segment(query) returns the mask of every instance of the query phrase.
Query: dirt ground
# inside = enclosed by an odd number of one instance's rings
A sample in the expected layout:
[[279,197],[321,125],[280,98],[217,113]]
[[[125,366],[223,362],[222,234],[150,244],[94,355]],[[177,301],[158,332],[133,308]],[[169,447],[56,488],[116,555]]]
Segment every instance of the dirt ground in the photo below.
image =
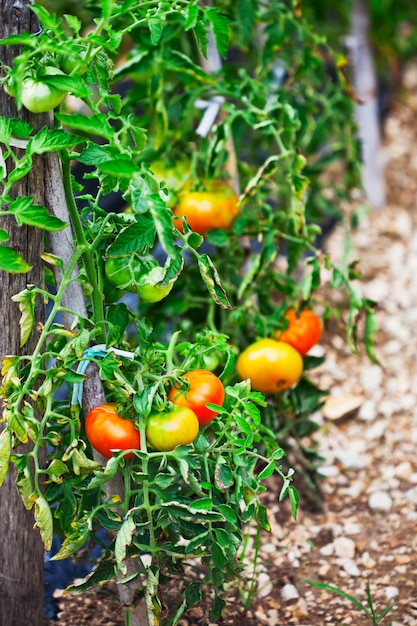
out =
[[[272,531],[262,534],[259,558],[255,578],[258,591],[249,609],[244,611],[244,589],[231,589],[224,618],[219,624],[247,626],[274,625],[322,626],[372,624],[371,620],[349,600],[306,583],[311,580],[336,586],[369,608],[367,597],[368,584],[377,617],[391,602],[395,605],[379,623],[386,626],[417,626],[417,463],[415,451],[417,443],[417,336],[414,331],[417,319],[417,68],[412,66],[404,75],[405,90],[393,107],[384,126],[384,153],[388,204],[383,210],[370,212],[363,218],[359,229],[351,234],[351,259],[360,258],[361,278],[357,285],[367,297],[378,302],[378,329],[375,350],[382,367],[372,364],[363,352],[352,354],[346,347],[342,333],[327,328],[319,348],[326,356],[325,364],[315,371],[314,377],[321,387],[330,390],[330,398],[323,411],[314,416],[321,426],[317,440],[324,461],[320,471],[323,477],[322,488],[325,497],[323,511],[312,512],[302,494],[297,522],[292,521],[288,504],[278,504],[280,482],[270,479],[267,500]],[[112,586],[97,593],[78,597],[59,597],[59,620],[48,624],[53,626],[123,626],[124,620]],[[332,256],[340,258],[346,243],[346,233],[339,227],[325,244]],[[206,623],[203,607],[196,607],[181,622],[181,626],[201,626]],[[253,573],[248,570],[245,580],[249,580]]]

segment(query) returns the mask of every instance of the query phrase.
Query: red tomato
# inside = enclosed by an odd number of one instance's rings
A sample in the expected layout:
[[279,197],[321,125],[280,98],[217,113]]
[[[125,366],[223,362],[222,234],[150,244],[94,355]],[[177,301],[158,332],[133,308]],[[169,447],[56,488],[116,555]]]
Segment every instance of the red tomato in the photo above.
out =
[[322,326],[320,318],[311,310],[305,308],[297,318],[296,309],[289,309],[286,313],[286,317],[289,323],[288,327],[283,331],[276,331],[275,338],[291,345],[303,356],[307,354],[311,348],[319,342],[322,331]]
[[239,356],[236,364],[238,374],[242,380],[250,379],[252,388],[263,393],[274,393],[282,391],[294,385],[301,376],[303,369],[303,361],[301,356],[293,347],[286,343],[272,339],[266,338],[255,342],[247,347]]
[[238,203],[238,198],[234,191],[227,186],[220,183],[208,185],[208,189],[204,191],[190,191],[180,194],[180,199],[178,204],[173,211],[174,215],[180,218],[174,221],[177,228],[182,232],[182,217],[185,216],[188,224],[192,230],[202,235],[206,235],[207,231],[214,228],[229,229],[233,221],[239,212]]
[[[134,424],[131,420],[125,419],[119,416],[116,411],[116,405],[112,403],[95,406],[88,414],[85,423],[85,428],[88,439],[93,448],[107,458],[111,458],[113,451],[129,449],[140,449],[140,435]],[[133,457],[134,453],[129,453],[124,456],[125,460]]]
[[207,403],[212,403],[222,407],[224,401],[225,393],[223,385],[219,378],[213,372],[203,369],[196,369],[185,374],[181,377],[190,384],[188,390],[182,390],[177,387],[173,387],[168,394],[168,399],[176,405],[190,408],[197,416],[200,425],[204,425],[212,421],[218,413],[206,407]]
[[146,430],[146,437],[149,444],[158,451],[170,451],[179,445],[186,445],[192,443],[198,434],[199,424],[197,417],[190,408],[173,405],[172,409],[162,412],[156,412],[151,414],[148,419]]

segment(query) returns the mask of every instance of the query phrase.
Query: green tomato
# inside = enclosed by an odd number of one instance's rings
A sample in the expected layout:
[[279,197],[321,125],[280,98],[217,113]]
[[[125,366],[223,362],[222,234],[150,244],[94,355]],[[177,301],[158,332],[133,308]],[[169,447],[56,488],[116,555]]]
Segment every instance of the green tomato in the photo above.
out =
[[[55,109],[67,97],[67,92],[50,85],[45,82],[34,77],[30,77],[23,80],[21,88],[21,100],[26,109],[33,113],[43,113]],[[45,75],[65,75],[62,71],[54,67],[45,67],[44,72]]]
[[147,442],[156,450],[163,451],[168,451],[172,450],[179,445],[186,445],[192,443],[197,436],[199,429],[199,422],[195,413],[187,407],[172,405],[172,408],[162,412],[157,412],[150,414],[147,424],[146,431]]
[[163,286],[155,285],[138,285],[136,291],[140,298],[143,303],[155,303],[160,301],[166,297],[169,294],[173,287],[173,282],[167,285]]
[[104,299],[106,303],[110,304],[115,302],[119,300],[125,292],[125,290],[119,288],[112,284],[110,280],[105,276],[103,282],[103,287]]
[[129,260],[125,257],[108,257],[105,262],[105,275],[112,285],[120,289],[126,290],[130,292],[136,292],[137,288],[137,284],[140,279],[140,263],[135,260],[132,263],[132,256]]
[[81,53],[77,52],[71,53],[69,55],[63,56],[60,62],[62,69],[66,74],[70,75],[76,70],[76,74],[80,76],[84,75],[87,71],[87,67],[84,62],[84,57],[85,53],[83,50]]

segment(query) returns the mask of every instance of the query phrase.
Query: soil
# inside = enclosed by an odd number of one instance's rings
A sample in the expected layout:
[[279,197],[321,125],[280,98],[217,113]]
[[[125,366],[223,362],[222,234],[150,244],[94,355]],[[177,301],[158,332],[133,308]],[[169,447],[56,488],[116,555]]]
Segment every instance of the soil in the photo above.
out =
[[[405,93],[394,103],[384,126],[384,148],[387,200],[385,209],[368,211],[357,230],[348,234],[341,225],[328,239],[326,247],[333,258],[341,258],[347,242],[351,246],[350,259],[360,259],[361,277],[357,284],[365,296],[378,302],[375,350],[380,366],[371,362],[361,347],[356,355],[347,348],[341,323],[327,328],[316,352],[326,354],[326,361],[312,375],[320,387],[330,391],[328,403],[314,418],[321,425],[315,440],[323,460],[320,469],[322,491],[324,495],[322,510],[312,510],[311,499],[302,492],[297,520],[292,520],[288,504],[277,502],[281,482],[270,477],[266,496],[272,532],[262,534],[255,576],[255,593],[249,608],[244,609],[249,581],[254,577],[249,567],[239,587],[230,589],[223,625],[258,626],[292,625],[305,626],[378,624],[397,626],[417,625],[417,463],[415,452],[417,441],[417,337],[413,330],[417,320],[417,86],[417,67],[410,67],[404,75]],[[116,590],[111,584],[98,592],[79,596],[64,595],[58,590],[60,612],[58,621],[45,622],[52,626],[124,626],[123,612],[116,598]],[[368,591],[377,616],[392,602],[394,607],[379,621],[372,621],[359,606],[347,598],[309,584],[308,580],[337,587],[369,610]],[[206,623],[206,605],[191,610],[180,622],[182,626],[201,626]],[[329,297],[337,300],[338,295],[329,290]]]

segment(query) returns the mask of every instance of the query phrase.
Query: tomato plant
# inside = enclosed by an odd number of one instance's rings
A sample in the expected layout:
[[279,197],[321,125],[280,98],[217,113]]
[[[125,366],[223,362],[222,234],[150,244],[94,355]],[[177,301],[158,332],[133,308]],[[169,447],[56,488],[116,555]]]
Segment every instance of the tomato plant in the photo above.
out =
[[255,342],[247,347],[239,356],[236,364],[238,373],[241,379],[250,379],[251,383],[253,389],[266,393],[276,393],[287,389],[295,384],[299,379],[303,370],[303,362],[299,353],[290,345],[281,341],[277,341],[272,339],[265,338]]
[[151,413],[148,419],[146,429],[146,437],[149,444],[158,451],[170,451],[179,445],[186,445],[192,443],[197,436],[199,428],[199,423],[196,415],[190,408],[174,405],[172,408],[165,411]]
[[[144,596],[151,623],[161,622],[160,575],[178,582],[181,606],[172,608],[172,620],[202,599],[201,584],[187,577],[183,563],[196,559],[205,570],[204,584],[211,585],[209,621],[219,622],[231,578],[243,580],[239,550],[252,523],[269,530],[267,511],[262,503],[263,479],[275,472],[295,514],[298,502],[284,450],[298,446],[291,458],[303,457],[313,476],[316,459],[303,439],[311,433],[311,415],[321,403],[323,392],[302,375],[302,356],[288,342],[255,338],[273,336],[291,302],[321,302],[321,276],[331,274],[331,286],[345,291],[348,342],[356,344],[358,311],[363,314],[365,345],[372,357],[373,304],[350,285],[351,271],[339,269],[317,243],[322,221],[348,203],[352,189],[359,189],[357,139],[342,61],[289,2],[250,0],[251,11],[242,11],[242,2],[183,0],[176,2],[60,2],[58,16],[36,3],[29,6],[43,26],[35,36],[25,33],[1,40],[0,54],[9,43],[17,53],[10,67],[0,64],[0,81],[15,95],[18,110],[31,67],[56,67],[51,74],[33,73],[30,80],[45,84],[51,97],[35,107],[54,107],[66,90],[74,96],[40,131],[25,120],[0,118],[0,138],[7,170],[0,168],[1,208],[17,228],[38,226],[48,231],[48,249],[39,260],[47,264],[53,290],[31,282],[21,292],[11,294],[21,310],[21,344],[26,347],[29,337],[37,344],[31,355],[7,355],[3,361],[1,394],[6,430],[0,436],[0,483],[12,462],[17,470],[17,484],[27,508],[32,507],[47,550],[56,527],[66,537],[57,558],[71,556],[99,526],[112,530],[112,540],[93,572],[78,586],[82,591],[111,578],[135,586],[130,597]],[[0,230],[0,269],[28,274],[31,266],[12,246],[8,233]],[[90,429],[91,413],[114,425],[118,418],[133,437],[124,445],[113,440],[102,447],[105,427]],[[25,187],[29,169],[45,159],[45,168],[55,167],[50,185],[32,191]],[[127,572],[126,556],[139,563],[143,554],[151,555],[152,567],[141,567],[137,577]],[[131,464],[118,463],[130,445],[138,450],[141,436],[142,449]],[[92,457],[93,435],[100,450],[111,457],[103,467]],[[38,320],[36,302],[49,302],[51,309],[46,320]],[[344,175],[336,181],[327,171],[335,161]],[[220,378],[192,373],[197,369],[215,368]],[[135,423],[115,414],[114,406],[124,406],[123,415],[135,415]],[[214,419],[210,404],[221,406],[221,418]],[[32,442],[29,453],[19,454],[20,443]],[[96,408],[105,396],[112,409]],[[68,227],[64,239],[54,233]],[[318,362],[310,356],[305,367]],[[111,448],[123,450],[112,457]],[[166,528],[174,531],[167,541]],[[40,457],[45,448],[48,462]]]
[[226,230],[230,228],[234,220],[239,213],[238,198],[232,189],[226,185],[218,182],[218,183],[207,184],[207,188],[203,191],[187,191],[180,194],[178,203],[173,210],[174,216],[178,218],[175,222],[176,227],[182,232],[182,227],[181,220],[185,216],[187,223],[192,230],[202,235],[206,234],[208,230],[218,228]]
[[187,383],[187,388],[183,389],[175,385],[169,392],[168,398],[176,405],[190,408],[197,416],[200,425],[205,425],[212,421],[216,416],[217,412],[207,407],[208,403],[215,404],[219,406],[223,405],[225,393],[223,385],[219,378],[211,371],[202,369],[197,369],[183,374],[181,378]]
[[49,111],[55,109],[67,97],[67,92],[47,83],[47,77],[53,75],[65,75],[60,69],[52,66],[46,66],[39,78],[34,76],[25,78],[22,83],[21,90],[21,101],[26,108],[33,113],[40,113]]
[[[93,408],[88,414],[85,421],[85,429],[87,437],[91,445],[106,458],[110,458],[114,452],[119,450],[134,449],[140,449],[140,436],[138,431],[135,427],[133,421],[120,417],[117,412],[116,405],[111,403],[107,403]],[[133,457],[135,453],[129,453],[123,456],[126,459]]]
[[275,332],[275,338],[291,345],[303,356],[307,354],[311,348],[319,342],[322,331],[322,326],[320,318],[311,310],[303,309],[298,315],[295,309],[289,309],[285,315],[288,322],[287,328],[282,331]]

